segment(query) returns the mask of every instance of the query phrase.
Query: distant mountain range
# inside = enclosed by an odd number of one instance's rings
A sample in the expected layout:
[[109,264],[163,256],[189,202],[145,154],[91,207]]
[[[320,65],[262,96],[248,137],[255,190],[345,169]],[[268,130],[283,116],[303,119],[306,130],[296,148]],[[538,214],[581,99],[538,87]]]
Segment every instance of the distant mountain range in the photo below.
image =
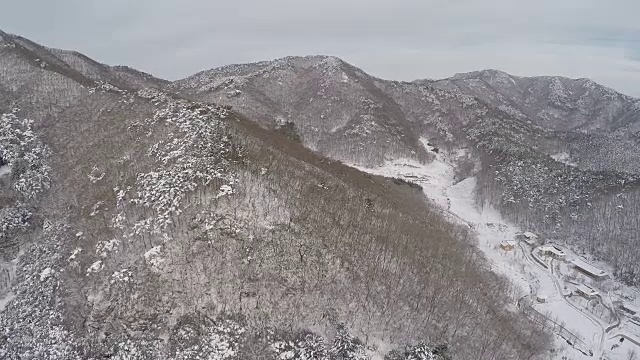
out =
[[127,67],[102,65],[77,52],[52,49],[0,31],[0,300],[0,357],[52,359],[370,359],[509,359],[542,358],[549,349],[549,334],[506,306],[516,302],[505,280],[491,272],[467,228],[452,223],[409,182],[368,175],[342,164],[375,167],[399,158],[429,164],[437,153],[447,157],[459,180],[476,176],[478,204],[491,203],[510,220],[550,238],[579,247],[611,263],[619,280],[639,285],[640,101],[587,80],[556,77],[519,78],[493,69],[458,75],[448,79],[401,82],[378,79],[335,57],[310,56],[220,67],[172,83]]
[[417,81],[417,83],[429,84],[438,88],[461,92],[473,96],[518,118],[528,120],[546,129],[558,131],[574,131],[590,134],[606,134],[615,133],[620,136],[637,136],[640,131],[638,116],[640,109],[640,101],[598,84],[588,79],[571,79],[560,77],[518,77],[496,70],[482,71],[456,75],[449,79],[434,81]]

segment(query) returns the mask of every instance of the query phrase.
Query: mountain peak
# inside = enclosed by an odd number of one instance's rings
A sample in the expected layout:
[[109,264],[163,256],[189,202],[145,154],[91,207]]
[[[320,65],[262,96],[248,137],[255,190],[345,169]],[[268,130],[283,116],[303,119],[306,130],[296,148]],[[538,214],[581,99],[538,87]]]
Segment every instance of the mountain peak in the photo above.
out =
[[173,83],[172,87],[184,89],[197,89],[198,92],[206,92],[221,86],[225,86],[231,84],[241,84],[250,79],[260,77],[268,77],[275,72],[282,71],[288,71],[296,69],[320,69],[325,74],[332,74],[339,70],[345,66],[350,66],[344,61],[336,56],[324,55],[309,55],[305,56],[289,56],[270,60],[251,63],[227,65],[203,71],[184,79],[178,80]]
[[336,56],[330,55],[310,55],[302,58],[305,59],[314,59],[319,61],[323,63],[338,65],[346,64],[346,62],[342,59]]
[[498,70],[494,69],[486,69],[482,70],[464,73],[458,73],[453,76],[450,80],[460,80],[479,79],[491,81],[505,82],[506,81],[513,82],[513,76],[503,71]]
[[347,64],[344,60],[336,56],[328,55],[307,55],[305,56],[290,56],[279,58],[269,61],[264,62],[270,69],[281,68],[289,68],[293,67],[295,68],[324,67],[332,69],[336,69]]
[[511,75],[503,71],[495,69],[483,69],[485,70],[480,70],[463,73],[456,73],[451,79],[462,79],[478,77],[495,76],[511,76]]

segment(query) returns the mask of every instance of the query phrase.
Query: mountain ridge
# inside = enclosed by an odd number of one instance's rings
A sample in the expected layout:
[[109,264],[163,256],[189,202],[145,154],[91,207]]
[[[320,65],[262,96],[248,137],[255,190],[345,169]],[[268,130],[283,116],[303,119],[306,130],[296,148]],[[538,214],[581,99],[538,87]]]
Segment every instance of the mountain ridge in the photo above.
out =
[[[195,86],[189,84],[195,78],[187,78],[171,84],[190,96],[201,101],[225,104],[254,119],[267,128],[276,128],[288,121],[304,145],[328,157],[364,167],[382,166],[394,159],[405,158],[428,164],[434,158],[422,145],[420,138],[428,138],[430,145],[450,154],[466,151],[466,156],[454,160],[460,178],[479,176],[479,197],[495,205],[514,221],[535,229],[551,237],[565,237],[571,243],[587,242],[595,254],[613,261],[618,258],[607,245],[612,233],[583,231],[597,212],[588,206],[596,200],[620,206],[617,200],[609,195],[623,183],[627,184],[624,191],[633,203],[636,180],[639,176],[640,100],[613,91],[590,80],[558,77],[515,77],[498,70],[484,70],[442,80],[410,82],[391,81],[377,78],[336,60],[322,62],[323,57],[291,57],[260,63],[260,71],[228,81],[225,73],[214,69],[200,75]],[[616,233],[610,243],[628,242],[633,233],[624,231]],[[632,274],[640,270],[626,261],[619,269],[633,267]],[[619,214],[631,221],[634,209]],[[624,275],[628,282],[639,281],[636,275]]]
[[[351,147],[350,138],[385,137],[366,156],[380,157],[394,150],[429,161],[434,155],[425,150],[411,154],[422,142],[401,120],[405,110],[371,78],[353,68],[305,68],[304,63],[268,74],[270,79],[298,87],[301,97],[244,88],[265,111],[275,111],[278,117],[245,116],[227,104],[196,100],[187,90],[178,96],[136,72],[118,68],[134,77],[119,77],[109,68],[75,53],[61,53],[38,45],[10,40],[0,50],[0,109],[0,154],[3,174],[0,178],[0,357],[52,359],[263,359],[304,358],[331,359],[410,358],[414,355],[440,360],[451,358],[508,359],[540,356],[547,350],[548,334],[525,316],[507,307],[516,300],[506,279],[492,272],[467,227],[448,222],[437,209],[425,202],[419,186],[407,181],[369,175],[304,146],[316,127],[313,112],[331,103],[336,113],[359,120],[354,124],[343,118],[325,126],[325,133],[343,137],[334,142],[328,137],[314,140],[318,148],[340,153],[361,152],[360,146]],[[357,83],[356,108],[339,109],[350,102],[336,99],[350,94]],[[237,99],[236,89],[211,87],[226,98]],[[296,116],[288,116],[283,105],[302,108]],[[301,131],[298,115],[311,114]],[[249,80],[265,80],[263,72]],[[346,85],[334,89],[333,80]],[[307,138],[298,143],[295,133]],[[307,76],[300,84],[294,76]]]
[[[609,132],[615,130],[628,136],[640,133],[640,127],[635,120],[640,116],[640,99],[623,94],[585,78],[575,79],[559,76],[536,76],[528,77],[514,76],[500,70],[486,69],[465,73],[458,73],[452,77],[438,80],[416,80],[408,83],[430,86],[452,91],[461,91],[517,116],[526,117],[535,122],[553,130],[570,131],[579,130],[587,133],[603,131]],[[228,86],[234,81],[245,81],[285,66],[294,67],[301,61],[315,61],[317,66],[322,66],[323,62],[332,64],[326,68],[349,67],[357,69],[356,73],[360,76],[366,76],[361,70],[337,57],[321,55],[312,55],[303,57],[286,57],[273,60],[247,64],[226,66],[203,71],[189,77],[172,82],[171,88],[181,88],[199,92],[211,91],[216,86]],[[549,105],[546,110],[536,112],[527,107],[541,107],[545,104],[531,104],[534,99],[545,99]],[[394,82],[366,74],[367,78],[382,82]],[[238,69],[248,70],[255,67],[259,68],[258,72],[247,74]],[[198,90],[196,84],[187,84],[196,81],[203,83]],[[207,77],[217,78],[219,82],[207,81]],[[500,88],[512,82],[514,86]],[[475,84],[481,80],[484,85]],[[525,108],[517,104],[526,104]],[[473,86],[482,88],[474,90]]]
[[[451,78],[430,82],[434,86],[450,89],[457,89],[476,96],[496,106],[507,108],[514,112],[523,114],[542,125],[557,130],[580,130],[586,132],[609,131],[638,131],[637,126],[630,130],[623,129],[627,118],[632,117],[637,119],[640,113],[640,100],[616,91],[585,78],[574,79],[558,76],[545,76],[523,77],[515,76],[499,71],[482,70],[482,71],[460,74]],[[547,106],[544,112],[535,109],[546,105],[540,101],[545,101]]]
[[[199,71],[184,78],[172,80],[163,79],[149,73],[135,69],[134,70],[161,81],[175,83],[210,72],[219,71],[228,68],[246,67],[263,65],[264,66],[270,65],[276,62],[285,62],[290,59],[330,59],[335,62],[354,67],[355,66],[337,55],[315,54],[309,54],[307,55],[293,55],[275,58],[271,60],[263,60],[251,62],[224,65],[204,70]],[[592,83],[597,86],[604,88],[632,99],[638,100],[640,98],[624,94],[611,87],[605,86],[587,77],[577,78],[572,78],[560,75],[530,75],[526,76],[514,75],[499,69],[491,68],[486,68],[467,72],[457,73],[450,77],[440,78],[436,79],[432,78],[423,78],[407,81],[398,81],[403,82],[417,83],[428,82],[429,83],[462,78],[484,73],[498,73],[506,75],[510,77],[531,79],[540,78],[554,78]],[[29,40],[18,35],[5,32],[0,28],[0,38],[4,37],[8,39],[16,38],[37,45]],[[92,60],[76,50],[68,50],[53,48],[47,48],[56,51],[67,52],[82,56],[92,61]],[[392,81],[396,80],[373,76],[376,79]],[[125,65],[110,66],[117,68],[121,66],[129,68]],[[95,64],[105,65],[105,64],[97,62]]]

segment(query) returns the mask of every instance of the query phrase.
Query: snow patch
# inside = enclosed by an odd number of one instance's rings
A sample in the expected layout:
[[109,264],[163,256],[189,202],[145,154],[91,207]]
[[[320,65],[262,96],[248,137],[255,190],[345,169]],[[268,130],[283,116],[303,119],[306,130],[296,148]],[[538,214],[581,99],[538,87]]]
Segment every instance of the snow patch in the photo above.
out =
[[554,154],[549,156],[556,161],[564,164],[567,165],[575,167],[577,164],[571,161],[570,154],[566,152],[561,153]]
[[40,277],[40,281],[44,281],[50,277],[54,272],[53,269],[52,269],[48,267],[41,272]]
[[552,78],[549,84],[549,93],[548,97],[552,104],[558,106],[567,106],[570,99],[570,95],[572,95],[572,92],[565,88],[564,84],[557,78]]
[[11,292],[8,293],[3,296],[5,297],[0,298],[0,312],[4,311],[4,310],[12,300],[16,298],[16,297],[15,293]]
[[228,185],[222,185],[219,190],[218,195],[217,193],[216,198],[219,198],[225,196],[230,195],[234,193],[234,191],[232,187]]
[[160,272],[160,267],[165,260],[160,256],[162,249],[162,245],[158,245],[145,252],[144,257],[146,261],[151,267],[153,272]]
[[4,166],[0,166],[0,177],[11,173],[11,166],[7,165],[2,165]]
[[77,256],[82,250],[82,249],[78,247],[73,250],[72,253],[68,259],[68,261],[70,261],[75,260]]
[[112,275],[112,279],[109,283],[123,282],[127,283],[131,281],[133,277],[131,271],[125,268],[120,271],[115,271]]
[[120,242],[120,241],[116,239],[113,239],[109,241],[101,241],[96,244],[96,254],[103,258],[106,258],[108,253],[115,251],[117,252],[117,247],[119,246]]
[[425,193],[432,200],[437,204],[447,209],[448,207],[448,200],[444,190],[446,186],[453,182],[454,171],[451,166],[437,159],[426,165],[410,159],[394,159],[396,160],[387,161],[381,166],[377,168],[369,168],[352,165],[351,166],[368,173],[389,177],[401,178],[422,186]]
[[89,276],[92,273],[96,273],[100,271],[104,266],[102,260],[99,260],[95,262],[86,270],[87,274],[85,275]]
[[47,161],[51,154],[50,150],[39,138],[33,128],[33,121],[28,119],[21,119],[16,116],[17,108],[10,113],[5,113],[0,115],[0,156],[3,161],[2,171],[6,173],[7,169],[7,164],[12,165],[17,159],[21,159],[24,163],[24,168],[20,175],[13,182],[13,187],[22,195],[29,199],[33,198],[43,191],[50,187],[50,180],[49,176],[51,169]]
[[430,144],[428,139],[424,138],[419,138],[420,141],[428,152],[435,153],[435,150],[436,148]]

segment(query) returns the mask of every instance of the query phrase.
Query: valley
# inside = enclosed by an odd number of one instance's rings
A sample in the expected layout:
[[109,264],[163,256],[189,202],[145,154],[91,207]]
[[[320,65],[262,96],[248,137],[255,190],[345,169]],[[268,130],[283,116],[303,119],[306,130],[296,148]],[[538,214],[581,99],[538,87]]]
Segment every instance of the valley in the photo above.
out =
[[[581,257],[566,247],[561,248],[566,255],[561,259],[537,255],[541,248],[536,235],[505,220],[499,212],[489,206],[478,207],[476,199],[477,180],[473,177],[455,182],[453,169],[458,153],[450,154],[435,152],[427,139],[421,138],[424,147],[436,157],[431,163],[423,164],[406,159],[390,160],[381,167],[369,168],[351,165],[365,172],[392,178],[400,178],[420,185],[428,200],[436,204],[451,220],[469,226],[477,237],[477,244],[490,262],[492,270],[510,280],[514,287],[511,297],[515,302],[509,305],[515,312],[527,306],[529,315],[556,335],[552,359],[593,359],[626,360],[631,352],[640,353],[640,324],[637,317],[628,313],[623,315],[621,305],[637,310],[640,299],[638,291],[614,280],[592,282],[592,278],[572,269],[571,261]],[[576,286],[584,282],[592,284],[601,294],[591,300],[586,299],[576,292]],[[635,294],[623,300],[613,301],[615,297],[623,293]],[[500,246],[507,241],[514,241],[515,246],[506,250]],[[525,241],[524,233],[536,238],[531,245]],[[601,308],[596,314],[594,302]],[[544,239],[551,245],[555,239]],[[585,257],[584,251],[579,252]]]

